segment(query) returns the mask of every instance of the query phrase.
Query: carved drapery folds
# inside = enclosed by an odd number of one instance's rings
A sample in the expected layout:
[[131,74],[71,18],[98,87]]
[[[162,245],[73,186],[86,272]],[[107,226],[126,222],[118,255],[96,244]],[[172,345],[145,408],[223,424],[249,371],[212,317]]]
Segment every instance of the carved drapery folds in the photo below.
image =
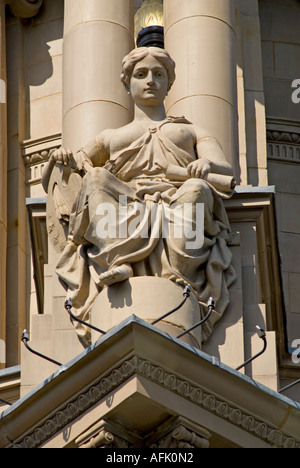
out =
[[20,18],[30,18],[36,16],[38,13],[42,4],[43,0],[6,0],[9,5],[12,14],[17,17]]

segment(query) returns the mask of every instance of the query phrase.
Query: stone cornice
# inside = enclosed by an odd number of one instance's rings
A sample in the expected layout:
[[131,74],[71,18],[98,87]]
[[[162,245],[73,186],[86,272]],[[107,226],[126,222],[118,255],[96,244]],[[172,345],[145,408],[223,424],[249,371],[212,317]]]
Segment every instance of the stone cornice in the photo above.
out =
[[268,158],[279,161],[289,163],[300,163],[300,133],[289,131],[276,130],[268,129],[267,134]]
[[24,161],[27,171],[27,184],[30,185],[39,184],[41,181],[42,173],[45,165],[49,159],[53,151],[61,147],[61,135],[59,134],[57,135],[49,136],[49,137],[37,140],[24,142],[22,146],[22,152]]
[[[261,445],[272,447],[289,448],[300,448],[298,430],[300,418],[300,405],[271,391],[198,350],[192,348],[156,329],[145,322],[132,316],[106,335],[94,345],[61,369],[31,393],[0,415],[0,448],[30,448],[47,447],[47,443],[80,420],[82,424],[86,414],[88,414],[89,427],[92,421],[90,412],[95,411],[95,423],[105,416],[113,409],[105,404],[100,412],[100,405],[122,388],[130,388],[132,397],[136,394],[136,388],[145,388],[146,381],[156,393],[159,402],[164,407],[176,398],[176,408],[183,408],[185,400],[191,409],[194,405],[193,414],[207,414],[206,423],[212,418],[211,425],[225,431],[227,437],[230,426],[244,433],[240,440],[247,440],[247,436]],[[73,437],[78,438],[87,428],[82,432],[72,431]],[[134,380],[140,381],[138,387],[130,387]],[[211,431],[209,425],[204,425],[205,429]],[[218,420],[225,423],[218,425]]]
[[51,135],[45,138],[40,139],[36,140],[30,140],[23,143],[22,148],[22,153],[24,160],[25,166],[28,166],[44,162],[47,162],[52,152],[53,151],[61,146],[61,133],[56,135]]
[[6,3],[9,5],[11,13],[16,17],[21,18],[31,18],[37,15],[39,11],[42,4],[43,0],[6,0]]
[[290,143],[293,144],[300,144],[300,133],[291,132],[287,131],[269,130],[267,130],[267,140],[277,142],[277,141]]
[[183,378],[147,360],[135,356],[128,360],[124,361],[122,365],[115,368],[106,376],[83,393],[77,396],[74,400],[70,401],[54,415],[17,443],[12,443],[6,448],[38,448],[58,431],[75,419],[131,377],[135,375],[144,377],[199,406],[251,434],[278,448],[300,448],[300,441],[286,435],[279,429],[272,426],[211,393],[204,390],[190,381]]

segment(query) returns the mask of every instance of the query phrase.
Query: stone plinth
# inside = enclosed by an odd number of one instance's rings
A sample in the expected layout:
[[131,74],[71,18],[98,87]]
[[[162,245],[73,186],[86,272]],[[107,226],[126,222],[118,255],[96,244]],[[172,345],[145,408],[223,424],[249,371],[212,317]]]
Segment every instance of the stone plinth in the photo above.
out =
[[[136,277],[104,289],[95,301],[91,313],[91,323],[95,326],[105,331],[110,330],[129,316],[134,315],[146,321],[151,323],[178,306],[184,299],[182,287],[166,279],[155,277]],[[191,327],[200,321],[202,317],[199,304],[195,297],[191,294],[190,296],[181,308],[172,314],[156,324],[158,328],[175,337]],[[201,348],[201,326],[182,338],[182,340],[198,348]],[[99,337],[98,332],[93,332],[92,337],[92,342],[95,342]]]

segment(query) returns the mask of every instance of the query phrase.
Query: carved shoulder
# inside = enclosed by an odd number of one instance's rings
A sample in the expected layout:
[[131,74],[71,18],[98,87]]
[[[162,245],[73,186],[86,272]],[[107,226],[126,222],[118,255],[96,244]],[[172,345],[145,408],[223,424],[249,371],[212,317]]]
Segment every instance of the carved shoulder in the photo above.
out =
[[105,130],[98,135],[90,141],[80,150],[79,154],[84,155],[89,163],[94,167],[100,167],[104,165],[108,161],[110,157],[110,143],[113,130]]

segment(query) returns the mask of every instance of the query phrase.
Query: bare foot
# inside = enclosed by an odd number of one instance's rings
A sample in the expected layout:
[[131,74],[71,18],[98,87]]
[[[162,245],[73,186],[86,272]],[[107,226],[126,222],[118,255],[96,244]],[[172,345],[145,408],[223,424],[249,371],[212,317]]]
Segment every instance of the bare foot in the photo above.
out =
[[100,280],[100,284],[106,286],[110,286],[116,283],[124,281],[133,276],[133,271],[130,265],[129,264],[125,264],[120,266],[119,266],[112,269],[100,275],[99,280]]

